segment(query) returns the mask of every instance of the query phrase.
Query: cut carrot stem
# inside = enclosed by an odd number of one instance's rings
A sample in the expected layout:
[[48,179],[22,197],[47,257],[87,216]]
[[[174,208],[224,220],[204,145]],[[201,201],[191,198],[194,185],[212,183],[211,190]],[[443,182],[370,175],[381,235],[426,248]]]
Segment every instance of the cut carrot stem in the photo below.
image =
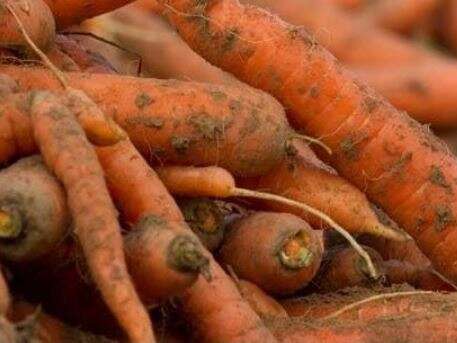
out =
[[18,237],[22,231],[21,217],[17,210],[11,209],[10,210],[0,209],[0,239],[13,239]]

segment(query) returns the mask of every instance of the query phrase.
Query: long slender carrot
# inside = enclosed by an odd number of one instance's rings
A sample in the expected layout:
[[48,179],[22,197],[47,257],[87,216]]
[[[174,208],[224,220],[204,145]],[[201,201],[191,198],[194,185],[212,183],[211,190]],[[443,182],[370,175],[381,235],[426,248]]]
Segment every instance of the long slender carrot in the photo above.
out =
[[222,246],[219,252],[219,260],[223,265],[230,266],[239,277],[253,282],[269,293],[282,295],[291,294],[306,286],[312,279],[319,268],[323,253],[319,238],[306,222],[296,216],[284,213],[258,212],[235,221],[230,225]]
[[[102,171],[93,150],[73,116],[57,97],[45,92],[37,92],[31,95],[30,104],[30,111],[33,122],[34,134],[46,163],[56,174],[64,185],[68,196],[68,203],[75,225],[75,232],[82,246],[90,271],[106,302],[117,318],[133,342],[155,342],[150,321],[144,308],[139,300],[132,283],[128,275],[122,248],[122,241],[114,207],[107,191]],[[86,205],[90,198],[91,206]],[[73,158],[78,155],[78,162]]]
[[272,93],[289,109],[289,117],[294,124],[313,137],[318,137],[333,150],[332,163],[340,173],[366,192],[369,198],[379,205],[402,227],[417,240],[419,246],[432,261],[438,270],[452,279],[457,280],[457,255],[452,243],[457,234],[454,217],[457,201],[453,188],[457,179],[457,162],[438,139],[407,116],[401,113],[345,71],[330,54],[305,33],[258,8],[240,5],[237,0],[222,0],[216,3],[194,3],[188,0],[167,1],[169,18],[179,27],[179,32],[191,46],[213,63],[231,72],[249,84]]
[[[115,75],[71,73],[65,74],[72,86],[83,91],[98,104],[104,113],[112,118],[125,129],[136,147],[149,160],[156,164],[162,162],[201,165],[220,165],[232,171],[237,175],[252,176],[265,173],[281,160],[285,153],[285,142],[290,131],[282,108],[272,97],[248,87],[232,86],[219,86],[171,80],[163,81],[152,79],[144,79]],[[0,65],[0,71],[16,79],[23,90],[44,89],[57,90],[60,86],[51,73],[43,69]]]
[[40,156],[33,156],[19,161],[7,168],[0,171],[0,211],[1,215],[0,236],[0,255],[5,261],[20,262],[27,262],[41,257],[46,254],[66,237],[69,217],[64,190],[60,184],[44,165]]
[[52,47],[55,36],[55,23],[51,12],[46,4],[43,0],[25,1],[17,1],[5,0],[0,5],[0,46],[29,54],[32,53],[21,32],[17,30],[17,23],[12,13],[8,11],[6,6],[11,6],[20,19],[24,24],[27,31],[36,45],[45,51]]

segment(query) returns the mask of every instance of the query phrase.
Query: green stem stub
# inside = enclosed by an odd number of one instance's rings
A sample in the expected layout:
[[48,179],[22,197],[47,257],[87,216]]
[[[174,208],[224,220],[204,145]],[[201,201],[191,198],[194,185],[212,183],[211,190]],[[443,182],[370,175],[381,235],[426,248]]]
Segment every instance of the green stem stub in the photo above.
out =
[[209,265],[209,259],[203,255],[200,244],[196,243],[190,236],[182,235],[173,239],[170,245],[169,252],[169,263],[178,270],[184,272],[199,272],[207,279],[212,279],[208,271]]
[[18,210],[12,209],[0,208],[0,239],[14,239],[18,238],[22,231],[22,219]]
[[313,261],[314,255],[312,251],[308,248],[309,238],[307,234],[303,231],[299,231],[296,235],[287,239],[282,246],[282,247],[278,254],[280,262],[289,269],[294,269],[294,270],[309,267]]

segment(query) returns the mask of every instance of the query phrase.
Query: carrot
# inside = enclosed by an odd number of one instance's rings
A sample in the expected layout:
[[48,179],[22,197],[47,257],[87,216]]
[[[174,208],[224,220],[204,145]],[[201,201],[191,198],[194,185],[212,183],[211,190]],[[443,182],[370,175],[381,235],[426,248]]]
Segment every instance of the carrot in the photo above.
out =
[[227,224],[232,221],[246,214],[246,211],[240,207],[230,203],[204,198],[188,198],[177,201],[187,223],[192,230],[198,237],[204,246],[210,251],[215,251],[219,248],[223,240]]
[[407,283],[416,288],[420,289],[436,291],[454,291],[457,289],[452,285],[444,280],[435,273],[434,274],[433,268],[419,267],[408,262],[393,260],[383,262],[385,268],[387,277],[390,282],[394,284]]
[[73,0],[43,0],[47,3],[55,17],[57,28],[60,29],[79,23],[86,19],[114,10],[127,4],[134,0],[91,0],[87,1]]
[[[102,30],[112,35],[125,47],[141,56],[143,65],[146,71],[150,76],[165,79],[173,78],[183,80],[189,80],[219,84],[235,84],[240,83],[234,77],[211,65],[188,47],[171,27],[161,18],[144,12],[137,8],[137,1],[134,4],[103,18],[97,19],[97,23]],[[175,57],[179,56],[187,63],[181,63]],[[147,3],[153,4],[155,2],[151,1]]]
[[[36,92],[30,98],[30,109],[34,130],[34,135],[46,163],[64,184],[68,197],[68,203],[75,225],[75,232],[81,244],[91,273],[105,300],[133,342],[154,342],[150,321],[144,308],[140,302],[128,275],[122,248],[122,241],[114,207],[107,191],[102,171],[95,154],[84,134],[71,113],[55,96],[45,92]],[[91,206],[87,207],[87,199],[91,200]],[[78,156],[78,161],[74,161],[74,156]]]
[[[211,276],[211,283],[201,277],[180,298],[184,312],[195,330],[195,335],[203,342],[275,342],[273,336],[268,332],[259,318],[242,298],[236,287],[208,252],[204,254],[209,260],[209,265],[206,274]],[[191,229],[185,224],[176,204],[155,174],[141,158],[132,146],[127,141],[108,148],[98,148],[98,155],[108,177],[108,183],[111,191],[117,202],[124,211],[127,220],[133,223],[140,218],[154,215],[178,224],[170,227],[177,233],[193,234]],[[137,239],[136,244],[142,244],[142,239]],[[154,252],[153,245],[147,251]],[[138,203],[138,207],[131,206]],[[116,179],[112,178],[117,175]]]
[[4,97],[5,96],[9,94],[17,92],[19,90],[19,86],[18,85],[13,79],[6,75],[2,74],[0,74],[0,96]]
[[[271,0],[243,0],[242,2],[264,7],[277,14],[287,21],[298,26],[302,26],[310,32],[313,45],[316,41],[322,44],[334,54],[340,60],[350,65],[371,67],[394,66],[434,62],[438,60],[447,60],[444,56],[413,44],[408,40],[360,20],[357,15],[345,12],[318,0],[290,0],[279,2]],[[302,31],[298,27],[293,30]],[[303,32],[298,35],[307,34]]]
[[236,283],[240,292],[243,297],[250,305],[253,309],[259,316],[263,318],[268,317],[287,317],[287,314],[283,307],[273,298],[267,294],[255,284],[246,280],[236,280]]
[[361,10],[360,16],[368,22],[377,25],[386,29],[405,34],[410,34],[428,19],[434,15],[436,10],[442,1],[438,0],[377,0],[379,1],[370,2],[364,6]]
[[[200,252],[200,245],[195,237],[188,235],[179,223],[166,221],[154,215],[150,215],[143,218],[127,236],[125,242],[126,256],[130,274],[143,301],[147,304],[154,304],[180,294],[195,282],[200,272],[204,273],[208,266],[208,259]],[[179,230],[184,232],[179,234]]]
[[[350,287],[360,286],[363,287],[373,286],[374,284],[369,275],[365,262],[355,250],[349,247],[333,247],[326,251],[326,255],[324,255],[323,262],[319,271],[316,277],[313,281],[312,286],[320,292],[330,292]],[[363,247],[370,255],[377,269],[383,276],[380,281],[385,281],[385,269],[382,258],[375,250],[368,247]]]
[[62,322],[56,318],[49,315],[36,308],[32,305],[22,301],[14,303],[12,308],[8,317],[20,327],[20,336],[24,341],[31,342],[52,343],[71,342],[80,343],[96,341],[102,343],[108,343],[112,341],[103,337],[90,334],[71,327]]
[[[167,13],[187,42],[211,62],[229,71],[249,84],[272,93],[289,109],[289,117],[294,124],[313,137],[318,137],[333,150],[332,163],[341,174],[361,189],[415,239],[438,270],[451,279],[457,280],[457,256],[452,243],[457,234],[454,218],[456,199],[452,191],[457,175],[457,162],[440,141],[414,121],[394,108],[344,70],[328,52],[313,41],[311,37],[271,15],[254,7],[242,6],[235,0],[222,0],[215,4],[204,3],[202,7],[185,0],[167,2],[175,9]],[[179,13],[193,13],[199,20],[190,21]],[[237,18],[237,24],[234,28],[232,18]],[[239,56],[245,56],[241,64]],[[285,83],[292,87],[281,87]],[[227,48],[227,38],[231,43]]]
[[112,74],[117,72],[104,57],[86,48],[76,41],[67,36],[61,34],[56,36],[55,42],[57,47],[64,53],[68,55],[79,67],[79,71],[82,71],[88,73],[105,73]]
[[4,260],[22,263],[37,259],[48,253],[55,246],[61,242],[67,233],[67,228],[69,224],[65,193],[62,187],[54,177],[47,169],[39,156],[33,156],[19,161],[7,168],[0,171],[0,212],[2,216],[2,224],[0,228],[0,254]]
[[[398,340],[412,340],[422,342],[433,342],[452,341],[456,335],[454,312],[445,309],[453,308],[456,299],[454,294],[446,295],[430,292],[421,293],[413,292],[401,292],[388,299],[386,293],[371,297],[372,300],[351,308],[348,305],[346,311],[335,317],[316,320],[306,320],[306,325],[301,317],[289,320],[275,320],[270,323],[270,327],[282,342],[320,342],[324,340],[330,340],[334,342],[398,342]],[[335,301],[346,296],[340,294],[330,297]],[[349,292],[349,302],[354,301]],[[444,326],[447,330],[441,330]]]
[[238,277],[254,282],[267,292],[281,295],[293,293],[307,285],[315,275],[319,267],[323,251],[318,237],[306,222],[290,214],[280,213],[258,212],[238,220],[231,224],[219,253],[221,264],[232,267]]
[[26,29],[34,43],[44,51],[48,50],[53,44],[55,36],[55,23],[51,12],[46,4],[43,0],[25,1],[17,1],[5,0],[0,5],[0,46],[24,53],[28,54],[32,53],[21,32],[17,30],[17,25],[16,20],[12,14],[6,7],[10,6],[24,24]]
[[424,123],[431,124],[435,127],[448,128],[457,124],[456,98],[453,91],[456,83],[457,68],[455,64],[431,64],[391,68],[360,68],[354,69],[356,75],[367,82],[390,101],[396,107],[407,111],[416,119]]
[[[66,77],[74,88],[81,89],[98,104],[103,111],[125,129],[136,147],[149,160],[156,163],[161,162],[200,165],[212,165],[217,164],[227,168],[238,175],[258,175],[266,172],[279,162],[285,152],[284,146],[290,130],[281,107],[275,100],[263,93],[247,87],[233,86],[220,86],[174,81],[162,81],[113,75],[68,73]],[[47,70],[1,65],[0,72],[15,78],[23,89],[57,89],[58,83]]]

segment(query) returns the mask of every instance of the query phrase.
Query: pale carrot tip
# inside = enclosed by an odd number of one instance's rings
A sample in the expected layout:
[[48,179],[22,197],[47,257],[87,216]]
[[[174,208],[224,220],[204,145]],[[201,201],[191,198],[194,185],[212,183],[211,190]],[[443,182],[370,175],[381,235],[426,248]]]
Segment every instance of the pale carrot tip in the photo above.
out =
[[306,233],[301,231],[290,239],[287,240],[279,252],[279,259],[282,264],[286,267],[290,269],[299,269],[304,267],[308,267],[313,261],[314,255],[307,247],[309,239]]
[[384,225],[378,225],[374,227],[373,226],[372,230],[368,230],[365,232],[381,237],[395,241],[405,241],[413,239],[407,234],[403,232]]
[[0,210],[0,239],[14,239],[18,237],[22,231],[22,223],[21,218],[18,212],[13,210],[10,211],[6,210]]
[[195,240],[191,237],[186,235],[176,237],[171,243],[169,253],[169,258],[172,265],[179,270],[185,272],[197,272],[201,273],[206,279],[205,273],[207,273],[207,269],[209,264],[209,259],[205,256],[203,254],[199,244],[195,242]]

